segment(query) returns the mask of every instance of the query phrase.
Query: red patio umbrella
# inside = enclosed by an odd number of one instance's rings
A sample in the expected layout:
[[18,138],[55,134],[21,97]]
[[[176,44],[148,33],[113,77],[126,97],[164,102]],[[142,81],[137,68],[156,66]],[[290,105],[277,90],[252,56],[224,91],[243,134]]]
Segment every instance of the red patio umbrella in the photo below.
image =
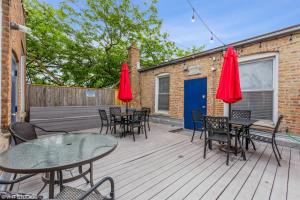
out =
[[242,98],[242,94],[240,86],[239,70],[238,66],[238,62],[237,55],[233,47],[228,47],[228,48],[225,54],[220,79],[219,86],[217,91],[216,98],[221,100],[224,102],[229,104],[229,118],[231,114],[231,103],[234,103],[241,100]]
[[119,99],[124,102],[126,102],[126,113],[128,109],[128,102],[130,102],[133,98],[132,94],[130,81],[129,76],[129,71],[127,63],[123,63],[120,77],[119,87],[118,98]]

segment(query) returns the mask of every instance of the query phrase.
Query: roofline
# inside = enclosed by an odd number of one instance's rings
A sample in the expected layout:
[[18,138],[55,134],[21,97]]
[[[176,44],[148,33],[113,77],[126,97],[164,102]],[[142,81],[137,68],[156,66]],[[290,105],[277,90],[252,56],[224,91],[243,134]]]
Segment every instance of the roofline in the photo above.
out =
[[291,35],[296,32],[300,31],[300,24],[296,24],[296,25],[288,27],[271,32],[256,36],[246,39],[231,43],[225,46],[221,46],[201,52],[193,54],[179,58],[168,61],[157,65],[142,69],[139,70],[139,72],[143,72],[158,68],[164,67],[165,66],[182,62],[199,57],[218,52],[226,50],[227,46],[240,47],[244,45],[251,44],[259,43],[265,40],[270,40],[275,38],[282,37],[289,35]]

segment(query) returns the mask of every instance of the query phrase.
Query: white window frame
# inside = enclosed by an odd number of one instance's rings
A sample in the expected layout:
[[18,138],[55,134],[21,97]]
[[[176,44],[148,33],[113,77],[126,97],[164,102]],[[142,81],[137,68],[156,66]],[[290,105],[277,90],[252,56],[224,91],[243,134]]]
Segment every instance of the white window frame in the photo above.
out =
[[[279,53],[271,52],[273,53],[264,53],[246,56],[245,56],[238,58],[239,65],[240,64],[258,61],[262,59],[273,59],[273,120],[272,120],[274,124],[277,121],[278,117],[278,75],[279,57]],[[224,116],[228,116],[229,114],[229,105],[226,103],[224,103]],[[243,90],[246,91],[252,91],[250,90]],[[258,91],[260,90],[256,90],[254,91]]]
[[20,90],[21,100],[21,105],[20,110],[21,112],[25,112],[25,83],[26,85],[25,80],[25,68],[26,62],[25,64],[26,58],[27,57],[23,55],[21,56],[20,69],[20,86],[21,92]]
[[[159,88],[159,79],[165,77],[169,77],[170,79],[170,73],[164,73],[157,75],[155,78],[155,113],[161,114],[165,114],[168,115],[169,113],[169,111],[161,110],[158,109],[158,102],[159,94],[158,96]],[[169,98],[170,96],[170,89],[169,91]],[[170,88],[170,83],[169,86]]]

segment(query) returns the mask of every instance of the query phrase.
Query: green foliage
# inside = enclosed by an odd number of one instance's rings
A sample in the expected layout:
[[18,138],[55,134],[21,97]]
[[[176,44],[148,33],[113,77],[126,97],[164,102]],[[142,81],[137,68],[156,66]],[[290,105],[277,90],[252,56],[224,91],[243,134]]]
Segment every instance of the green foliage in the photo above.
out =
[[149,67],[174,58],[192,53],[196,51],[200,51],[203,47],[186,50],[179,49],[174,42],[168,40],[169,34],[161,32],[162,21],[157,16],[156,0],[145,2],[142,8],[132,4],[131,0],[94,0],[78,1],[74,0],[62,1],[59,7],[55,9],[51,6],[45,3],[41,3],[36,0],[26,0],[25,5],[28,15],[26,24],[33,30],[32,35],[27,36],[27,57],[28,81],[35,83],[42,83],[94,87],[107,87],[116,84],[119,78],[120,69],[121,63],[127,59],[127,49],[130,44],[134,42],[138,44],[141,50],[141,65],[144,67]]

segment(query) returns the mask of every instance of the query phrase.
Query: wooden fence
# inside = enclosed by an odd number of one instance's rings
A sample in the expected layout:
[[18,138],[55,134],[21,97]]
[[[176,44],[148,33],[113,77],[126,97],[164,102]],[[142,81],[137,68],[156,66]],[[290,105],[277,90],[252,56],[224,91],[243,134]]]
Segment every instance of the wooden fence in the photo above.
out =
[[38,107],[61,106],[88,106],[109,105],[115,105],[115,89],[95,89],[75,87],[63,87],[40,85],[27,85],[27,97],[26,95],[27,103],[27,108],[32,107]]
[[[63,87],[39,85],[27,85],[26,102],[26,110],[29,115],[30,122],[49,130],[60,130],[73,131],[85,129],[96,128],[100,126],[100,120],[98,112],[99,108],[108,110],[109,107],[120,103],[116,101],[116,90],[112,89],[93,89],[73,87]],[[40,132],[39,134],[44,134]]]

